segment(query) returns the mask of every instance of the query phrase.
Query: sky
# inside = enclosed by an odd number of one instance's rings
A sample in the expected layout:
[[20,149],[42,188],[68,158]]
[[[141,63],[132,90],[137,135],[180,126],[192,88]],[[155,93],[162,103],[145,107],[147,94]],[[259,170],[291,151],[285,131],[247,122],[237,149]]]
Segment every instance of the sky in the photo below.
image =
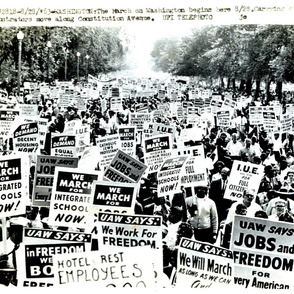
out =
[[166,37],[182,37],[191,33],[191,28],[187,26],[183,27],[182,25],[170,25],[152,26],[148,26],[136,26],[128,27],[128,31],[130,35],[134,35],[134,44],[133,51],[131,56],[132,60],[137,66],[136,73],[140,75],[149,74],[153,72],[151,68],[152,64],[150,63],[152,59],[150,55],[156,40]]

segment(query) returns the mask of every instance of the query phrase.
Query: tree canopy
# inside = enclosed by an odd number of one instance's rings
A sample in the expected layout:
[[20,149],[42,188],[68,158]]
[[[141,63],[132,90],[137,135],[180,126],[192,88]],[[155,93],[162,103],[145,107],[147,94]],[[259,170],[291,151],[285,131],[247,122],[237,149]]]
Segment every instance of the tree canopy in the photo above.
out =
[[[164,52],[165,60],[156,58],[154,59],[156,67],[163,71],[173,73],[174,75],[197,76],[206,80],[227,78],[228,81],[240,81],[240,87],[244,86],[245,83],[249,83],[248,91],[251,91],[252,81],[256,82],[257,88],[262,80],[268,85],[274,81],[280,88],[283,82],[294,82],[294,27],[281,25],[230,25],[228,26],[209,26],[192,30],[191,35],[183,38],[177,43],[177,47],[166,44],[175,44],[173,40],[158,41],[154,48],[154,52]],[[174,64],[167,62],[176,52],[176,56]],[[168,50],[171,46],[173,50]]]
[[7,28],[0,28],[0,70],[1,78],[16,79],[18,67],[18,44],[17,33],[21,30],[24,34],[21,48],[22,74],[23,80],[32,80],[51,81],[55,79],[64,80],[66,70],[66,76],[68,80],[77,77],[77,52],[80,52],[79,63],[79,68],[80,76],[84,76],[88,73],[96,76],[100,74],[123,69],[125,66],[124,58],[128,49],[125,42],[121,36],[123,29],[116,27],[21,27],[9,27]]

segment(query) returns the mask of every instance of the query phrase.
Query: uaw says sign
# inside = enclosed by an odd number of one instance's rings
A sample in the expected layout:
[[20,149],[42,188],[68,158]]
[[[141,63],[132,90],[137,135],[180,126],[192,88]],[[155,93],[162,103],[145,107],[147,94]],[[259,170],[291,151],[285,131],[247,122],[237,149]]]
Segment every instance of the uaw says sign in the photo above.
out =
[[[74,254],[56,254],[53,258],[55,285],[69,286],[80,287],[86,286],[108,288],[149,288],[155,286],[154,271],[152,261],[155,257],[152,254],[152,249],[145,247],[138,247],[136,248],[121,248],[111,252],[105,251],[106,252],[97,251],[73,253]],[[149,257],[146,261],[146,253]]]
[[58,230],[51,230],[35,228],[24,228],[23,241],[16,253],[18,273],[18,285],[22,287],[46,287],[55,286],[54,278],[55,274],[53,268],[53,256],[60,254],[64,255],[67,254],[81,252],[90,251],[91,247],[91,234],[87,233],[62,231]]
[[139,182],[144,172],[147,168],[147,166],[141,162],[128,155],[119,149],[106,169],[104,173],[104,180],[107,180],[115,182],[122,182],[135,183]]
[[51,196],[54,177],[55,168],[58,166],[62,167],[75,168],[78,166],[78,158],[70,158],[58,157],[47,155],[37,155],[37,160],[34,179],[34,184],[33,188],[32,199],[33,205],[39,206],[43,206],[50,207],[50,202]]
[[235,284],[247,289],[257,289],[261,290],[268,289],[290,289],[293,293],[294,285],[293,277],[294,263],[294,244],[293,240],[294,230],[294,225],[291,223],[272,221],[268,219],[252,218],[236,215],[234,221],[231,244],[231,248],[234,252],[235,274],[234,280]]
[[233,269],[234,271],[233,255],[232,251],[219,247],[185,238],[182,238],[178,249],[177,260],[177,270],[176,287],[183,288],[212,289],[216,289],[229,290],[229,286],[233,285]]
[[263,175],[263,171],[264,167],[256,164],[234,160],[226,188],[224,196],[225,199],[237,200],[242,198],[244,190],[251,189],[255,190],[254,196],[256,196],[260,183],[261,179]]
[[99,213],[97,225],[99,250],[109,250],[115,248],[145,246],[151,246],[151,248],[156,249],[162,248],[162,236],[161,223],[162,221],[161,216],[136,215],[104,213]]
[[57,167],[55,170],[53,185],[52,195],[50,203],[49,222],[56,225],[61,226],[82,227],[86,227],[86,217],[88,213],[88,209],[90,204],[92,189],[92,185],[93,181],[98,180],[98,172],[87,172],[71,168],[65,168]]
[[89,209],[91,213],[105,212],[122,213],[134,213],[134,209],[138,185],[137,183],[121,183],[102,181],[93,181],[91,205]]
[[26,202],[29,196],[29,187],[28,189],[29,176],[28,172],[29,170],[29,160],[27,156],[23,156],[21,157],[9,155],[10,156],[2,156],[0,162],[0,200],[1,198],[0,207],[0,218],[17,215],[25,213],[25,208]]

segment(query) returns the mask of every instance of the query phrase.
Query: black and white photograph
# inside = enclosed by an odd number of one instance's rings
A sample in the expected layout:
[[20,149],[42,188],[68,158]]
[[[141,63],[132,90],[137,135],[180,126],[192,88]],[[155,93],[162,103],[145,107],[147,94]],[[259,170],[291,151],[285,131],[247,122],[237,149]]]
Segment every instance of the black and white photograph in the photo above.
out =
[[29,0],[25,3],[13,0],[0,5],[0,287],[4,293],[31,293],[43,291],[108,292],[174,293],[182,290],[200,293],[294,293],[294,288],[294,28],[294,5],[287,1],[223,1],[121,1],[113,0],[96,2],[88,1],[66,3]]

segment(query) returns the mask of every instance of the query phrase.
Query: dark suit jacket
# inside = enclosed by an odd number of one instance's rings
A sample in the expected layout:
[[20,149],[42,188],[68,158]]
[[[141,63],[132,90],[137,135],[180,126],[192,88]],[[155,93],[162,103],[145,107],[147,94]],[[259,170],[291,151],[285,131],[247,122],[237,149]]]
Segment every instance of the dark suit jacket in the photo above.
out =
[[223,197],[224,195],[224,191],[222,191],[222,181],[221,179],[217,179],[219,180],[212,181],[210,187],[209,194],[209,198],[213,200],[215,202],[218,213],[219,218],[219,222],[220,222],[226,218],[228,210],[230,207],[232,203],[232,201],[228,199],[224,199]]

